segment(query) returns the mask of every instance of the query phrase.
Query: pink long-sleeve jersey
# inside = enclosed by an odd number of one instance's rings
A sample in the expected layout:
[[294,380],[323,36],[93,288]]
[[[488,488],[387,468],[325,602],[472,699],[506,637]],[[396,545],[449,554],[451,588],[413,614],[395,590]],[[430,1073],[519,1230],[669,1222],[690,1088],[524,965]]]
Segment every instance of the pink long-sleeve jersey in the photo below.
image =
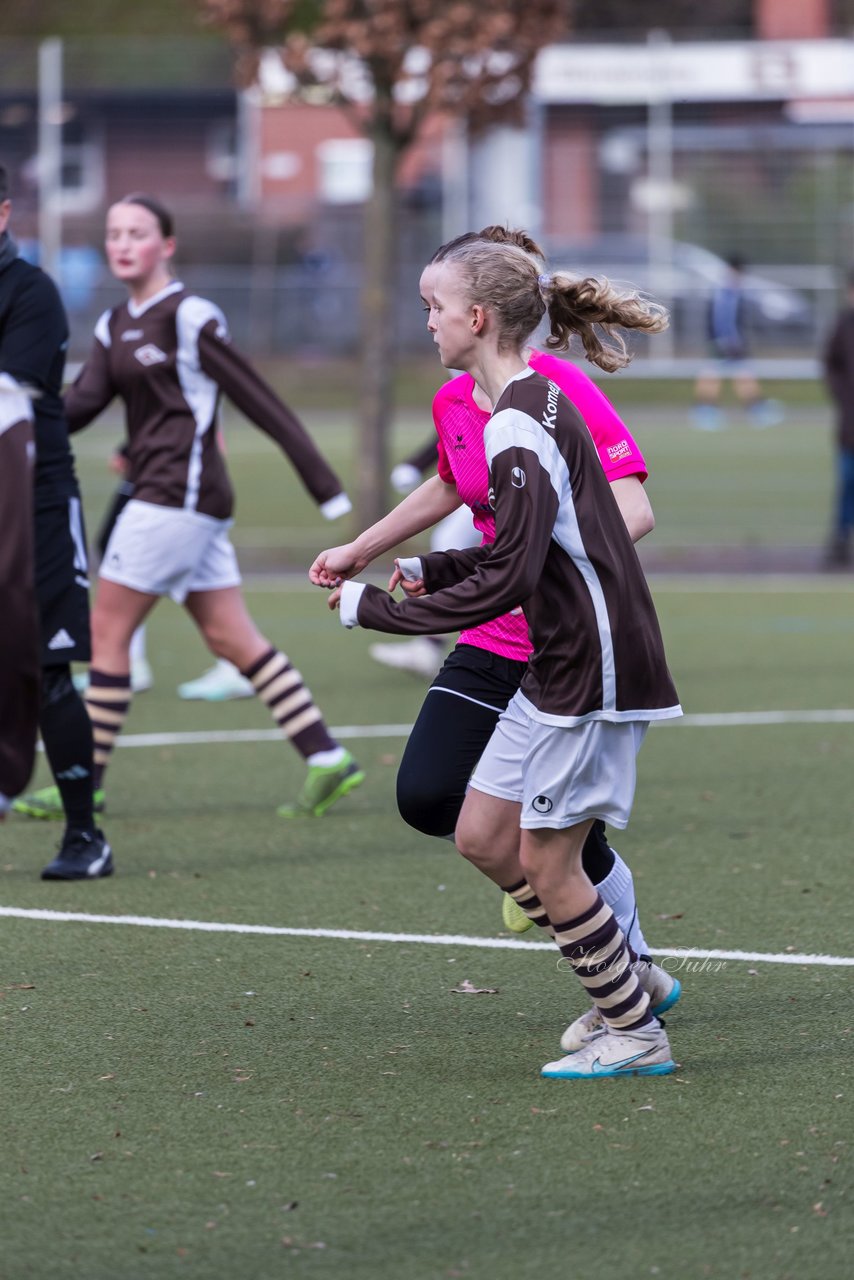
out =
[[[438,438],[439,475],[445,483],[454,484],[466,505],[472,510],[475,524],[485,544],[494,541],[495,523],[488,499],[488,471],[482,436],[490,415],[474,402],[474,380],[465,373],[444,384],[433,399],[433,416]],[[648,472],[641,451],[606,396],[586,374],[574,365],[549,353],[533,352],[529,362],[532,368],[555,383],[582,415],[596,446],[608,482],[632,474],[645,481]],[[462,632],[458,642],[482,648],[514,660],[526,661],[532,650],[525,615],[516,611]]]

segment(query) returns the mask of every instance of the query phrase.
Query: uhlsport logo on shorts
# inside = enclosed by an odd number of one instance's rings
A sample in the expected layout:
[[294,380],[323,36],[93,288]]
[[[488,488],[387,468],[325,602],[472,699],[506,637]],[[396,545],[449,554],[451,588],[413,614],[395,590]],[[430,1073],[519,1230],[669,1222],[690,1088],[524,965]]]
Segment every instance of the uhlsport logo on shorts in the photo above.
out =
[[544,814],[549,813],[553,807],[553,802],[547,795],[538,795],[531,802],[532,807],[537,813]]
[[524,487],[526,483],[526,473],[521,467],[513,467],[511,473],[511,484],[518,489],[520,489]]

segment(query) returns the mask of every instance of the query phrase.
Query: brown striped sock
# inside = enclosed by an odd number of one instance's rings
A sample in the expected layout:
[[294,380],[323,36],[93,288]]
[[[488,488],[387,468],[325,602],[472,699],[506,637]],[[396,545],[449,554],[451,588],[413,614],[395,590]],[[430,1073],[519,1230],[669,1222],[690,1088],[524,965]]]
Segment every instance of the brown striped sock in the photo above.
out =
[[113,675],[90,668],[88,687],[85,694],[85,702],[92,724],[94,743],[94,764],[93,783],[95,791],[102,787],[104,774],[110,759],[115,741],[122,728],[132,701],[131,679],[129,674]]
[[265,702],[278,726],[304,758],[326,751],[333,751],[339,746],[330,736],[322,716],[300,674],[281,651],[271,648],[242,674],[252,682],[259,697]]
[[527,881],[524,880],[502,890],[515,900],[517,904],[534,923],[545,930],[554,939],[554,930],[543,906]]
[[556,941],[563,955],[578,976],[609,1029],[619,1032],[652,1024],[654,1020],[649,1010],[649,997],[640,985],[631,966],[631,955],[623,935],[609,906],[598,895],[594,905],[578,917],[554,926]]

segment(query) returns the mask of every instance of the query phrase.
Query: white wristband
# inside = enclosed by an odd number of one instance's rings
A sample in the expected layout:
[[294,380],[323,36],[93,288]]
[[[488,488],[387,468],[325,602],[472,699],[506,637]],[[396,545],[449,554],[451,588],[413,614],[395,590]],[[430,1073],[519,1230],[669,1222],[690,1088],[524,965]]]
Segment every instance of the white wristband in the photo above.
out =
[[408,581],[417,581],[423,578],[422,562],[420,557],[409,557],[405,558],[398,558],[397,563],[399,569],[404,579]]
[[323,503],[320,507],[321,514],[328,520],[333,520],[349,513],[352,509],[352,504],[347,494],[342,492]]
[[342,585],[339,606],[340,621],[346,628],[351,629],[359,625],[357,616],[359,603],[362,594],[367,584],[353,581],[347,581]]

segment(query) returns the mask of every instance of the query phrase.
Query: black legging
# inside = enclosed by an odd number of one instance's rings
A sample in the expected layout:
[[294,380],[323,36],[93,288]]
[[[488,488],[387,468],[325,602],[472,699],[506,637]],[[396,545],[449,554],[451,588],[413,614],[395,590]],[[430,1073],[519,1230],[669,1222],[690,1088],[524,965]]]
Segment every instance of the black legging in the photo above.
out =
[[[397,804],[404,822],[425,834],[442,838],[452,837],[471,776],[496,725],[499,716],[518,688],[527,663],[511,660],[474,646],[456,645],[431,686],[408,739],[397,775]],[[594,884],[600,883],[613,867],[613,852],[606,843],[604,822],[595,821],[583,849],[583,868]]]

